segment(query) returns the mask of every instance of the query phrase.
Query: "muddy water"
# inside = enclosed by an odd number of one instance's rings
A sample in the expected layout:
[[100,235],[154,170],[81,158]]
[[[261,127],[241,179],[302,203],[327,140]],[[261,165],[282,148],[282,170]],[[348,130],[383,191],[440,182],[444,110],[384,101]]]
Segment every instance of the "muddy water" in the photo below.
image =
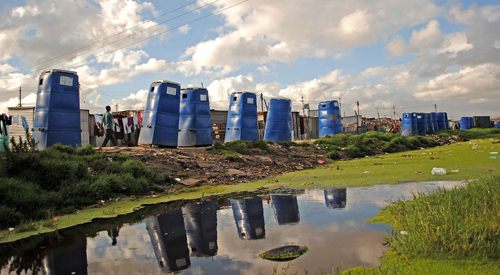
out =
[[288,266],[291,274],[306,269],[314,273],[320,268],[330,274],[334,265],[374,267],[379,264],[379,259],[385,248],[380,244],[390,227],[385,225],[364,223],[366,219],[373,217],[381,207],[388,205],[387,200],[409,197],[412,192],[430,190],[440,187],[447,188],[461,184],[457,182],[435,182],[431,183],[413,183],[397,185],[381,185],[364,188],[334,188],[323,190],[293,190],[281,189],[265,194],[246,194],[227,196],[204,202],[179,202],[152,206],[129,215],[115,219],[101,220],[85,225],[43,236],[39,236],[0,247],[1,274],[115,274],[161,274],[173,272],[183,274],[271,274],[275,263],[259,258],[257,254],[284,245],[305,245],[310,248],[306,254],[292,261],[279,263],[278,268]]

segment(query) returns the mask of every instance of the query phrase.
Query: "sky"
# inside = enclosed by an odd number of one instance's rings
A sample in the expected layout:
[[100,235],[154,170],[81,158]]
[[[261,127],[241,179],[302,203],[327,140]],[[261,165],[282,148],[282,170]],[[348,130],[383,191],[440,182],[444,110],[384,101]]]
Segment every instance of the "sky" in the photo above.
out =
[[393,105],[399,117],[403,112],[429,112],[433,111],[448,112],[450,117],[458,120],[462,116],[485,115],[499,118],[500,88],[500,1],[362,0],[147,0],[1,0],[0,8],[0,113],[19,104],[19,90],[21,86],[23,106],[36,104],[37,77],[46,69],[74,70],[79,74],[81,107],[93,113],[103,113],[104,106],[111,105],[114,110],[144,109],[150,84],[157,79],[178,82],[183,87],[203,85],[208,88],[212,109],[228,110],[229,94],[240,90],[261,94],[266,101],[275,96],[291,98],[294,111],[302,111],[302,100],[315,110],[321,101],[340,100],[343,115],[354,115],[358,101],[361,116],[377,117],[377,107],[381,117],[393,116]]

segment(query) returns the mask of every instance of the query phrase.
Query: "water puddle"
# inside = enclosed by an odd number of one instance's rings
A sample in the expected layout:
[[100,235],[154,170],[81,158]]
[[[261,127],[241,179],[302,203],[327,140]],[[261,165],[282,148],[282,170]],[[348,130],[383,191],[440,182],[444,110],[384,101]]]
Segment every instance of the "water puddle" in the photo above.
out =
[[380,243],[390,227],[385,225],[366,223],[367,219],[372,217],[391,200],[403,197],[408,198],[412,192],[448,188],[462,184],[459,182],[434,182],[430,183],[412,183],[397,185],[379,185],[366,188],[334,188],[323,190],[295,190],[279,189],[266,194],[252,195],[247,194],[224,196],[211,201],[197,202],[177,202],[151,206],[120,218],[101,220],[85,225],[12,243],[0,247],[1,274],[160,274],[173,272],[183,274],[272,274],[273,262],[259,258],[259,253],[285,245],[306,245],[309,249],[307,253],[291,261],[279,263],[279,269],[290,263],[289,272],[302,274],[304,269],[314,273],[320,268],[330,274],[333,265],[373,267],[379,265],[379,258],[385,249]]

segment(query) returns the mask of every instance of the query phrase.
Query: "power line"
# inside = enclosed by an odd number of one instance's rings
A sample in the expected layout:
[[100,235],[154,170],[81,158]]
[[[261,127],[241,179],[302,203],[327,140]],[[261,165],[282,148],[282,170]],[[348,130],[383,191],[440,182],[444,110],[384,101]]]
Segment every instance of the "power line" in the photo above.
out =
[[[43,64],[62,57],[76,52],[80,50],[97,44],[110,38],[115,37],[121,34],[138,27],[148,22],[152,22],[154,20],[176,11],[186,7],[192,4],[197,2],[196,0],[185,5],[153,18],[144,21],[130,28],[124,30],[115,34],[104,38],[95,42],[79,48],[70,52],[60,55],[44,61],[40,63],[23,68],[16,71],[13,71],[0,75],[0,77],[9,74],[13,73],[17,73]],[[192,10],[177,17],[162,22],[136,33],[130,35],[124,38],[129,38],[129,37],[144,31],[155,27],[184,15],[195,11],[206,6],[221,0],[217,0],[212,2],[197,9]],[[78,57],[78,56],[70,58],[72,59]],[[104,45],[104,47],[106,46],[108,45]]]
[[[88,62],[89,61],[108,54],[115,52],[119,50],[142,42],[150,39],[154,37],[159,36],[163,34],[168,33],[174,30],[178,29],[182,27],[201,20],[217,14],[242,4],[251,0],[245,0],[238,3],[219,10],[211,13],[207,15],[201,17],[178,26],[170,29],[150,36],[140,40],[115,49],[102,54],[93,56],[83,60],[83,61],[71,64],[69,66],[73,66]],[[66,60],[52,64],[51,66],[63,63],[64,62],[75,58],[76,57],[83,55],[81,54]],[[29,78],[29,76],[24,78],[24,79]],[[34,71],[30,72],[34,74]],[[117,41],[113,42],[114,43]]]

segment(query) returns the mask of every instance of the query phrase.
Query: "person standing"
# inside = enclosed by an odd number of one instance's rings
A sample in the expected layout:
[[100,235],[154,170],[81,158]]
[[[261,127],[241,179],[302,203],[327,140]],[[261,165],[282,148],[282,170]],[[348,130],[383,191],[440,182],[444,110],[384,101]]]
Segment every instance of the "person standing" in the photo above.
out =
[[103,117],[103,125],[105,132],[105,138],[101,147],[101,148],[106,146],[110,139],[113,146],[117,146],[117,143],[113,136],[114,124],[113,116],[111,112],[111,108],[110,106],[106,106],[106,111]]

